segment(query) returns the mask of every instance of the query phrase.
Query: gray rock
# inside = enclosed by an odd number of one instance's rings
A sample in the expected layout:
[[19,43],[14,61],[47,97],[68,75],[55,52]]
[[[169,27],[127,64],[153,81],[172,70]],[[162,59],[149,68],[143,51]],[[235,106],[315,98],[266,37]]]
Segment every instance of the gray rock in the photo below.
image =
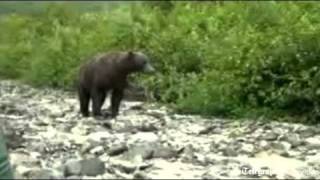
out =
[[302,144],[302,142],[299,136],[300,135],[293,133],[295,134],[287,134],[278,139],[280,140],[289,142],[292,146],[292,147],[296,147]]
[[316,132],[315,131],[313,128],[308,128],[298,131],[298,133],[301,137],[302,138],[308,138],[314,136]]
[[278,134],[275,133],[271,131],[272,132],[268,132],[266,133],[261,135],[261,139],[269,141],[273,141],[277,139],[278,138]]
[[60,108],[56,106],[52,106],[50,109],[49,117],[50,116],[55,118],[59,117],[63,117],[65,115],[64,111]]
[[240,147],[240,152],[243,153],[252,155],[255,151],[255,149],[254,145],[250,144],[242,144],[241,149]]
[[211,174],[207,172],[205,173],[201,176],[201,179],[204,180],[214,180],[212,179],[218,180],[223,179],[223,178],[216,174]]
[[158,128],[152,124],[141,124],[143,125],[139,126],[136,127],[138,131],[147,132],[151,132],[158,131]]
[[123,144],[116,145],[111,147],[108,151],[108,155],[111,156],[116,156],[121,154],[129,150],[128,149],[128,148],[126,144],[122,143]]
[[160,147],[156,149],[155,149],[152,157],[155,158],[161,158],[165,159],[176,158],[179,156],[179,151],[169,147]]
[[149,178],[147,174],[141,171],[139,171],[135,173],[134,172],[133,179],[152,179],[150,178]]
[[29,167],[36,167],[40,165],[40,160],[30,156],[30,154],[20,153],[11,153],[10,155],[10,159],[12,163],[12,165],[23,165]]
[[306,145],[309,149],[319,149],[320,147],[320,137],[311,137],[306,139],[304,140],[306,141],[304,141]]
[[320,169],[320,152],[316,154],[311,156],[308,156],[307,161],[308,164],[312,166],[314,166]]
[[144,170],[152,166],[153,165],[152,163],[138,162],[135,160],[128,161],[124,159],[115,159],[111,161],[110,162],[113,168],[117,169],[124,173],[129,174],[142,170]]
[[68,177],[69,176],[77,176],[81,175],[92,176],[96,176],[104,173],[105,171],[105,164],[100,160],[96,158],[90,158],[92,159],[76,160],[72,160],[66,163],[64,167],[64,175]]
[[87,140],[89,141],[87,141],[82,145],[81,149],[81,153],[85,153],[89,152],[94,148],[100,145],[100,142],[90,139]]
[[102,122],[98,122],[105,128],[108,129],[112,129],[112,123],[109,121],[100,121]]
[[[24,131],[19,130],[12,127],[10,127],[6,126],[4,132],[3,130],[6,141],[6,144],[7,148],[13,149],[17,149],[18,148],[23,147],[24,142],[27,141],[23,138],[24,132]],[[0,122],[2,125],[3,123]]]
[[83,178],[80,176],[72,175],[74,176],[70,176],[65,179],[71,179],[76,180],[74,179],[79,179],[79,180]]
[[64,176],[68,177],[69,176],[76,176],[81,175],[81,170],[82,166],[81,161],[77,160],[69,160],[64,166]]
[[132,125],[126,124],[128,125],[125,125],[121,127],[113,128],[119,133],[129,133],[134,134],[138,132],[139,131],[137,127]]
[[90,153],[94,154],[98,156],[103,154],[105,151],[104,147],[102,146],[98,146],[90,150]]
[[126,155],[127,159],[132,159],[137,156],[139,156],[143,158],[141,159],[147,160],[152,158],[155,150],[159,145],[151,143],[139,143],[130,148]]
[[279,142],[272,142],[271,145],[272,147],[278,149],[278,150],[289,151],[291,148],[292,147],[291,144],[285,141],[281,141]]
[[108,172],[102,175],[103,180],[104,179],[116,179],[115,175]]
[[19,115],[28,114],[27,107],[23,106],[21,100],[17,99],[12,99],[9,101],[2,101],[0,105],[0,110],[5,114],[15,115]]
[[57,171],[53,169],[36,169],[31,171],[30,170],[27,174],[27,177],[31,179],[61,179],[63,178],[63,174],[62,173]]
[[167,115],[165,111],[159,110],[148,110],[146,114],[154,117],[158,119],[161,119]]
[[235,149],[231,148],[227,148],[222,151],[222,152],[224,156],[229,156],[234,157],[238,155],[238,153]]
[[155,143],[159,141],[159,138],[155,133],[151,132],[139,132],[131,136],[130,141],[131,139],[132,143]]
[[258,143],[257,143],[259,148],[263,149],[261,150],[266,150],[270,148],[270,146],[269,142],[265,140],[260,140],[262,141],[258,141]]
[[214,134],[218,134],[222,133],[222,131],[221,127],[216,125],[212,125],[212,126],[207,127],[200,131],[199,134],[199,135],[212,133]]
[[[16,180],[17,179],[23,179],[24,178],[22,174],[15,169],[13,172],[13,174]],[[13,165],[13,167],[14,167],[14,166]]]
[[196,156],[195,158],[195,153],[196,151],[192,145],[190,144],[188,145],[184,148],[183,153],[181,156],[182,156],[181,159],[182,162],[191,163],[195,160]]
[[105,163],[100,160],[96,158],[93,158],[89,159],[81,160],[81,172],[83,175],[90,176],[96,176],[104,173],[105,171]]
[[307,151],[305,155],[310,156],[316,155],[319,151],[319,149],[315,148],[317,149],[311,149],[308,151]]

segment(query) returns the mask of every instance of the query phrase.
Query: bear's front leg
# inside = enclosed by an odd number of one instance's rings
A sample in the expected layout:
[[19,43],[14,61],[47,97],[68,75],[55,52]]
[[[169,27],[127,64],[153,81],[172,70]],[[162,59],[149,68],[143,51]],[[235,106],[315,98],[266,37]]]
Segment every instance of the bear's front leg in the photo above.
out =
[[93,116],[97,117],[101,117],[102,116],[101,109],[102,106],[106,97],[106,92],[97,88],[94,88],[92,91],[92,106]]
[[113,89],[112,93],[111,102],[111,117],[114,118],[118,115],[119,111],[119,107],[124,94],[124,90],[122,89]]
[[79,86],[78,89],[78,93],[80,104],[80,110],[81,114],[85,117],[88,117],[89,115],[89,105],[90,95],[83,87]]

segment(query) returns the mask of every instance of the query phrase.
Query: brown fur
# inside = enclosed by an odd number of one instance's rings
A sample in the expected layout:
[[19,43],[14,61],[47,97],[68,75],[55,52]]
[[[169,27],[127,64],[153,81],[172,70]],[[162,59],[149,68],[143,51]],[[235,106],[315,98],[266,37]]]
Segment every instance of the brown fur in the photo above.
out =
[[112,91],[111,104],[111,113],[112,117],[116,117],[118,114],[120,103],[123,97],[124,91],[128,84],[127,80],[127,76],[132,73],[146,71],[144,70],[148,69],[150,73],[153,69],[149,62],[148,57],[141,53],[137,52],[111,52],[97,55],[92,59],[81,67],[79,73],[78,92],[80,104],[80,110],[83,116],[89,116],[89,104],[90,98],[92,101],[92,110],[94,116],[101,116],[101,108],[104,103],[108,91]]

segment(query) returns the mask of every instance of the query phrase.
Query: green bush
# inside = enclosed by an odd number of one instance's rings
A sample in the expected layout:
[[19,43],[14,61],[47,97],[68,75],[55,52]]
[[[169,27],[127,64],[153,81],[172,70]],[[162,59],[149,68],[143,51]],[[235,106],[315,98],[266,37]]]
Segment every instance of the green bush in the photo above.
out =
[[220,3],[206,2],[170,2],[122,4],[104,11],[91,12],[75,11],[73,7],[62,4],[51,4],[41,16],[27,15],[4,15],[0,17],[1,33],[7,36],[1,36],[0,51],[0,76],[21,79],[32,84],[41,86],[46,85],[63,88],[72,88],[79,66],[89,57],[99,52],[115,50],[140,50],[149,55],[158,72],[154,76],[137,75],[132,78],[146,87],[152,100],[172,105],[178,112],[220,116],[241,117],[269,116],[269,118],[291,116],[293,120],[302,119],[306,122],[319,122],[319,68],[320,19],[319,4],[310,2],[228,2]]

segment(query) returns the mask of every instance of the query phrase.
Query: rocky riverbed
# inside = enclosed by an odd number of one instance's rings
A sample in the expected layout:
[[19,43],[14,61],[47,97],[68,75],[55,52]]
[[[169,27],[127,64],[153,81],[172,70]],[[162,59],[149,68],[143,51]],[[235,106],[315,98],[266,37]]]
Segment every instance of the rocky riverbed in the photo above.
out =
[[[78,112],[78,103],[75,94],[51,89],[35,89],[28,86],[9,81],[0,81],[0,126],[7,138],[11,162],[17,178],[48,178],[55,179],[64,178],[121,179],[125,178],[150,179],[172,178],[177,179],[210,179],[243,178],[279,179],[288,178],[320,178],[320,127],[274,122],[266,123],[250,120],[240,122],[213,118],[203,118],[199,116],[180,115],[172,113],[169,109],[148,103],[123,101],[120,114],[116,119],[97,120],[90,118],[82,118]],[[110,105],[107,100],[104,109]]]

